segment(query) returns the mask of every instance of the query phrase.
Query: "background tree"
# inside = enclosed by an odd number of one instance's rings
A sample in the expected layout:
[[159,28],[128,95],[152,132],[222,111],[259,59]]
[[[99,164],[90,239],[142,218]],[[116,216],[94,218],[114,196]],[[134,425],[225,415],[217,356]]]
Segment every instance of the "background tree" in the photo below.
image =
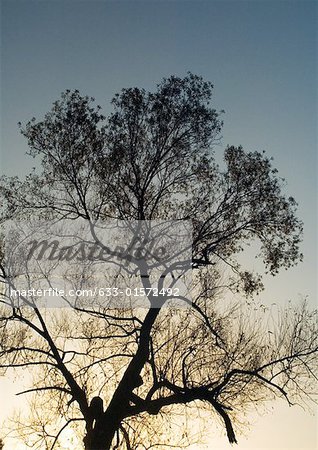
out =
[[[163,442],[171,446],[169,432],[160,437],[155,422],[168,420],[177,411],[193,411],[193,406],[206,409],[220,419],[230,443],[236,443],[235,425],[243,413],[275,397],[283,397],[291,404],[312,396],[317,349],[316,313],[308,310],[305,303],[295,309],[287,308],[273,322],[264,320],[264,312],[251,312],[243,299],[262,290],[261,276],[250,272],[239,263],[239,255],[249,243],[256,243],[267,272],[276,275],[281,268],[287,268],[300,261],[299,244],[303,226],[295,215],[296,201],[282,193],[282,182],[265,153],[246,152],[240,147],[228,146],[220,166],[212,147],[219,141],[222,124],[219,113],[210,106],[213,86],[198,76],[190,74],[183,79],[173,76],[164,80],[153,94],[137,88],[122,90],[112,101],[114,111],[106,120],[92,98],[81,96],[78,91],[66,91],[42,121],[32,120],[20,129],[28,141],[31,155],[40,162],[42,169],[33,171],[25,180],[3,178],[0,191],[3,202],[2,220],[37,218],[70,220],[81,218],[92,223],[98,220],[191,220],[193,225],[192,265],[193,269],[192,308],[178,309],[165,308],[166,296],[159,307],[150,294],[148,309],[111,309],[87,306],[59,312],[16,306],[8,295],[2,294],[1,345],[1,366],[4,370],[28,367],[33,377],[32,387],[23,393],[34,394],[33,402],[49,399],[49,420],[31,422],[31,444],[57,449],[68,426],[81,433],[86,450],[149,448]],[[227,290],[241,294],[242,304],[234,305],[227,300]],[[6,281],[5,254],[2,265],[2,282]],[[140,286],[147,287],[147,279],[141,277]],[[180,299],[187,304],[191,303],[191,297]],[[188,440],[180,435],[180,445]],[[41,405],[43,413],[48,403]]]

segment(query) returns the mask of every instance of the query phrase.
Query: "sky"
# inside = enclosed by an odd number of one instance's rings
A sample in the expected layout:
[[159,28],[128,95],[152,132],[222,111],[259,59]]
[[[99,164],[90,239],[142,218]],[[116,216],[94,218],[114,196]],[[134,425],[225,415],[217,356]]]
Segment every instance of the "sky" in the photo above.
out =
[[[40,119],[65,89],[79,89],[81,93],[95,97],[106,113],[110,111],[109,103],[114,94],[124,87],[138,86],[152,91],[161,79],[172,74],[183,76],[189,71],[200,75],[214,83],[214,108],[225,110],[222,144],[215,151],[220,152],[228,145],[241,145],[247,150],[264,150],[272,157],[281,177],[286,179],[286,192],[295,197],[299,204],[299,215],[304,221],[303,264],[274,278],[266,278],[266,289],[260,300],[267,304],[276,303],[284,304],[289,300],[296,302],[307,296],[312,307],[317,305],[317,93],[317,3],[313,1],[268,1],[264,0],[244,1],[210,1],[192,0],[158,1],[10,0],[1,0],[1,134],[0,173],[23,176],[35,163],[24,154],[27,149],[23,137],[18,133],[17,121],[25,122],[34,116]],[[258,420],[248,439],[243,438],[237,449],[258,448],[279,450],[290,448],[313,450],[316,446],[316,419],[298,408],[292,411],[280,405],[272,413]],[[0,400],[6,390],[0,382]],[[221,448],[229,448],[221,443]]]

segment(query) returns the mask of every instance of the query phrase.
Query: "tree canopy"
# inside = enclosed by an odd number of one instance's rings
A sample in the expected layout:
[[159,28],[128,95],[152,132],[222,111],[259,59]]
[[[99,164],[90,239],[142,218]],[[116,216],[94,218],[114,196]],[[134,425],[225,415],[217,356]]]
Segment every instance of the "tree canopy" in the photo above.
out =
[[[158,422],[168,424],[176,411],[194,417],[194,408],[205,409],[210,416],[219,418],[231,443],[237,442],[235,427],[244,413],[276,397],[282,397],[291,404],[311,397],[315,378],[313,374],[317,356],[317,330],[316,313],[308,310],[306,303],[295,308],[287,307],[272,322],[264,320],[266,312],[256,311],[244,301],[263,289],[261,274],[252,273],[242,262],[241,254],[251,242],[263,264],[265,272],[275,275],[300,261],[302,257],[299,248],[303,223],[296,217],[296,200],[284,194],[283,181],[265,152],[247,152],[240,146],[228,146],[220,158],[222,113],[211,106],[214,85],[195,75],[189,74],[184,78],[173,76],[162,81],[154,93],[137,88],[124,89],[112,99],[113,112],[106,118],[93,98],[81,95],[79,91],[66,90],[40,122],[34,118],[20,128],[28,143],[30,155],[37,160],[37,168],[24,179],[2,177],[0,188],[1,222],[37,220],[72,222],[78,218],[88,223],[115,221],[148,223],[159,221],[190,222],[192,226],[191,261],[192,282],[188,297],[179,296],[186,308],[166,307],[170,295],[163,295],[159,304],[150,288],[147,298],[147,307],[137,308],[133,304],[119,308],[93,304],[76,305],[71,309],[49,310],[37,307],[37,300],[16,305],[9,291],[3,289],[1,301],[0,368],[4,371],[29,369],[33,384],[23,394],[31,396],[31,420],[18,427],[21,434],[37,448],[56,448],[63,445],[63,434],[69,426],[82,439],[85,450],[133,449],[187,443],[187,434],[183,433],[173,442],[173,432],[158,432]],[[11,283],[7,254],[3,249],[1,259],[1,281],[5,284]],[[144,289],[149,289],[149,278],[136,270],[134,283]],[[234,291],[240,300],[235,305],[228,297]],[[173,277],[175,267],[166,269]],[[146,266],[146,272],[151,278],[151,268]],[[156,286],[163,285],[159,275]],[[37,412],[43,410],[43,419]]]

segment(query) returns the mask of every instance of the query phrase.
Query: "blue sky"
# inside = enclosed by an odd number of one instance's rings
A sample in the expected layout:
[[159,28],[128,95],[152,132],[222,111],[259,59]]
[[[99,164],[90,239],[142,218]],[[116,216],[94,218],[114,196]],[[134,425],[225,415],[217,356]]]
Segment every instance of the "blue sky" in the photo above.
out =
[[[272,156],[281,176],[287,179],[286,191],[299,201],[299,213],[305,222],[304,264],[283,274],[276,279],[268,279],[264,302],[296,300],[308,294],[311,303],[316,305],[317,243],[317,65],[317,3],[312,1],[199,1],[158,1],[2,0],[1,5],[2,10],[1,59],[2,63],[1,96],[1,150],[0,161],[2,173],[23,175],[32,164],[24,155],[26,148],[23,138],[18,134],[17,121],[26,121],[33,116],[40,118],[66,88],[78,88],[82,93],[94,96],[107,113],[111,97],[123,87],[137,86],[152,90],[162,77],[174,74],[182,76],[189,70],[213,82],[215,86],[214,99],[216,109],[225,109],[222,145],[218,152],[228,144],[241,145],[248,150],[264,150]],[[313,448],[312,438],[307,448]]]
[[286,300],[293,296],[308,295],[313,303],[316,297],[317,159],[317,72],[316,68],[317,44],[317,10],[315,2],[305,1],[141,1],[11,0],[2,2],[2,125],[1,129],[2,141],[1,161],[2,171],[9,174],[22,174],[35,163],[24,155],[26,148],[24,140],[17,130],[17,121],[26,121],[33,116],[40,118],[66,88],[78,88],[82,93],[94,96],[107,113],[111,97],[123,87],[138,86],[153,90],[162,77],[174,74],[182,76],[189,70],[204,76],[215,84],[215,108],[225,109],[222,148],[229,144],[241,145],[248,150],[266,150],[274,159],[281,176],[287,179],[287,192],[296,197],[300,205],[299,212],[305,222],[304,263],[297,285],[291,283],[297,276],[295,269],[269,282],[269,289],[275,286],[272,296],[284,295]]

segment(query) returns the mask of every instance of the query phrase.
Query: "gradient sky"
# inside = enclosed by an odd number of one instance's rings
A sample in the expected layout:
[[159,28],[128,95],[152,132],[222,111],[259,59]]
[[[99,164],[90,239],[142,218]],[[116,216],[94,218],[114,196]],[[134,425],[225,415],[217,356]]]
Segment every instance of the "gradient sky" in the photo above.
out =
[[[34,116],[40,119],[63,90],[77,88],[83,93],[94,96],[107,113],[111,97],[123,87],[137,86],[152,90],[163,77],[173,74],[184,76],[189,69],[215,84],[214,99],[216,109],[225,109],[222,146],[217,151],[221,151],[227,144],[242,145],[247,150],[264,150],[272,156],[281,176],[287,179],[286,191],[299,201],[299,213],[305,222],[304,264],[273,279],[267,277],[267,288],[261,300],[266,304],[277,303],[284,304],[290,299],[296,302],[308,294],[311,305],[316,305],[317,243],[317,66],[317,2],[305,1],[151,1],[8,0],[1,2],[2,13],[1,52],[1,173],[23,175],[34,163],[25,156],[26,145],[17,128],[17,121],[25,122]],[[243,441],[237,448],[267,448],[279,450],[292,448],[315,449],[315,419],[299,410],[287,411],[282,405],[277,412],[259,420],[249,439]]]

